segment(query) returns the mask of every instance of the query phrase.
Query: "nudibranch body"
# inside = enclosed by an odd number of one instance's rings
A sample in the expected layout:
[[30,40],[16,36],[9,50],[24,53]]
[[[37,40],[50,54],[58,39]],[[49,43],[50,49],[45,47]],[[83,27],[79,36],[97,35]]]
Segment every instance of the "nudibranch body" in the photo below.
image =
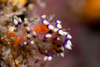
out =
[[41,54],[45,55],[44,60],[51,60],[53,55],[58,55],[62,57],[64,57],[64,47],[68,49],[71,49],[72,44],[70,40],[72,38],[70,34],[63,29],[62,28],[61,21],[57,20],[55,22],[51,23],[46,19],[46,15],[43,15],[40,20],[39,22],[32,24],[29,22],[27,18],[25,18],[23,22],[22,22],[21,18],[15,17],[14,18],[14,23],[17,29],[17,32],[12,32],[7,35],[7,36],[12,37],[16,37],[16,39],[14,45],[15,46],[19,44],[21,46],[32,45],[36,45],[38,49]]

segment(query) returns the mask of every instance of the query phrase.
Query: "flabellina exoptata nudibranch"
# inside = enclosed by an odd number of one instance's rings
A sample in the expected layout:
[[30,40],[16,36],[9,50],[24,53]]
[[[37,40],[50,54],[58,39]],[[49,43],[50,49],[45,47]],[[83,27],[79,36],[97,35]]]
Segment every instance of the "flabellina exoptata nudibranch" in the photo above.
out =
[[6,35],[9,37],[15,37],[14,47],[15,46],[20,45],[20,46],[35,45],[37,46],[39,51],[40,51],[41,54],[45,55],[44,60],[51,60],[53,55],[58,55],[62,57],[64,57],[64,48],[71,49],[72,44],[70,40],[73,37],[70,34],[63,29],[62,28],[61,21],[57,20],[54,22],[49,22],[51,21],[47,20],[46,15],[42,15],[41,19],[36,23],[33,23],[33,24],[29,22],[29,21],[26,17],[23,22],[22,19],[17,17],[14,17],[14,21],[13,19],[16,28],[17,30],[17,32],[11,32],[8,34]]

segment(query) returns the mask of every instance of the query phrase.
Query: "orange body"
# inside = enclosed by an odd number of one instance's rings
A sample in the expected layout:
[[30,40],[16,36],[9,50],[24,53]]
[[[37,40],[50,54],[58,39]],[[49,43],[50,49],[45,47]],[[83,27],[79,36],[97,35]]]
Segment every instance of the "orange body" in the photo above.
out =
[[39,25],[38,25],[33,29],[36,33],[37,34],[44,32],[47,32],[51,29],[48,29],[45,25],[41,24]]
[[12,37],[16,36],[16,33],[12,32],[14,33],[11,33],[7,34],[7,36]]
[[[38,25],[33,28],[32,26],[32,31],[35,31],[37,35],[43,32],[45,33],[49,31],[51,29],[48,29],[45,25],[41,24]],[[18,45],[18,44],[20,40],[25,40],[22,38],[17,37],[14,43],[14,46]],[[11,33],[7,34],[7,36],[12,37],[16,36],[16,33]],[[22,36],[25,35],[26,32],[22,31],[23,35],[19,34]]]
[[18,37],[15,41],[14,46],[18,45],[18,44],[20,40]]

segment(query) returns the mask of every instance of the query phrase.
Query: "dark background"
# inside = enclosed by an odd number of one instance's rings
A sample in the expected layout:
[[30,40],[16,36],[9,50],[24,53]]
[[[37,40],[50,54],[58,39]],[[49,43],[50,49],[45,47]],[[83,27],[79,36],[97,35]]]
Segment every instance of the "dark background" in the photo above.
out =
[[[38,4],[35,9],[36,9],[35,11],[38,15],[42,16],[40,15],[46,14],[48,16],[54,14],[55,14],[55,16],[53,20],[57,20],[58,19],[62,21],[62,25],[66,30],[67,31],[71,34],[73,38],[71,40],[73,45],[72,50],[65,49],[65,57],[63,58],[55,56],[54,57],[52,61],[48,62],[47,63],[45,67],[100,67],[100,48],[99,50],[100,44],[100,0],[40,0],[45,3],[46,3],[46,7],[45,8],[41,8]],[[68,29],[69,28],[71,29]]]

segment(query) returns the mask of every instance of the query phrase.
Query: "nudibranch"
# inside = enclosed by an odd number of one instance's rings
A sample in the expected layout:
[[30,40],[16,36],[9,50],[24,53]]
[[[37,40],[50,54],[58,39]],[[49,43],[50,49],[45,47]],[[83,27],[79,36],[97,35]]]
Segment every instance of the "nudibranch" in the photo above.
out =
[[46,15],[42,15],[41,20],[40,18],[39,22],[33,24],[32,25],[26,17],[23,22],[22,19],[17,17],[14,17],[14,23],[17,29],[17,32],[12,32],[6,35],[9,37],[13,37],[17,38],[15,40],[14,46],[16,47],[17,45],[24,46],[31,45],[35,45],[39,48],[38,49],[42,55],[45,55],[44,60],[50,60],[48,61],[52,60],[53,56],[54,55],[58,55],[62,57],[64,57],[64,48],[71,49],[72,44],[70,40],[72,37],[69,33],[64,30],[66,29],[62,29],[62,25],[60,24],[63,23],[59,20],[55,20],[57,21],[51,23],[51,21],[49,21],[46,17]]

